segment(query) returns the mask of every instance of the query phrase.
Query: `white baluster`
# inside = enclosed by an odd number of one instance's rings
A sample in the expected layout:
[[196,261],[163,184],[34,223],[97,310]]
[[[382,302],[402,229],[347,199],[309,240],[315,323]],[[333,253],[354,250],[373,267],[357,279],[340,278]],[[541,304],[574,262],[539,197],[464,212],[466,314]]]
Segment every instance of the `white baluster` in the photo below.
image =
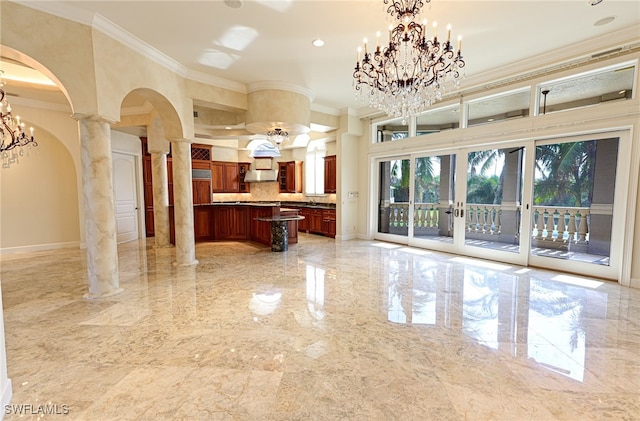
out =
[[544,213],[538,209],[537,214],[538,212],[537,219],[536,228],[537,230],[536,239],[540,240],[542,239],[544,223]]
[[581,242],[585,242],[586,240],[586,235],[588,231],[587,220],[587,216],[586,212],[583,216],[582,213],[580,217],[579,232],[579,236],[578,241]]
[[576,218],[575,211],[569,210],[568,211],[570,215],[569,217],[568,234],[568,242],[574,242],[575,240],[576,226]]
[[547,218],[546,225],[546,234],[544,239],[547,240],[552,240],[552,237],[554,229],[553,213],[545,209],[545,214]]
[[564,242],[564,235],[566,227],[565,224],[565,216],[567,212],[565,211],[560,213],[559,214],[558,218],[557,231],[558,235],[555,241],[562,242]]

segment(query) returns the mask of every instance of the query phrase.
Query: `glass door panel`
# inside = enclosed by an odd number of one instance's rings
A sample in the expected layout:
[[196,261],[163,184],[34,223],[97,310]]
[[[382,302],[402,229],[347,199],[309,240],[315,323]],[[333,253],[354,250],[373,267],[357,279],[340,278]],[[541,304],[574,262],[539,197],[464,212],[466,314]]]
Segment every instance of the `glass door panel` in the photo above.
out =
[[440,155],[438,156],[419,156],[414,159],[415,174],[414,181],[413,212],[413,239],[422,240],[434,241],[446,244],[453,244],[454,238],[453,200],[455,195],[455,171],[456,155]]
[[[619,138],[612,138],[538,144],[536,148],[534,190],[534,202],[530,233],[532,246],[530,252],[532,256],[557,259],[575,263],[605,267],[611,266],[611,257],[615,190],[619,151]],[[587,271],[597,270],[592,266]]]
[[410,198],[409,193],[411,176],[410,159],[400,159],[388,160],[379,162],[379,183],[378,228],[377,232],[380,234],[391,234],[397,236],[408,237],[409,233],[409,225]]
[[520,232],[523,174],[523,167],[524,147],[514,147],[502,149],[490,149],[468,152],[467,157],[467,172],[466,176],[467,184],[465,214],[465,246],[497,250],[512,253],[520,253]]

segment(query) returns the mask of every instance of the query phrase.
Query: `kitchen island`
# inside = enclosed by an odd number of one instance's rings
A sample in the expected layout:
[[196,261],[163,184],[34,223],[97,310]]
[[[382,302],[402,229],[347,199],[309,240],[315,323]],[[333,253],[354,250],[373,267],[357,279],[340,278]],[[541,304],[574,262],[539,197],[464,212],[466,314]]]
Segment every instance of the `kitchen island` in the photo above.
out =
[[[261,220],[257,218],[298,217],[298,209],[282,208],[278,202],[220,202],[218,203],[194,205],[194,237],[196,242],[213,241],[251,241],[270,246],[272,244],[271,237],[271,223],[265,220]],[[295,244],[298,240],[298,221],[293,219],[287,222],[288,244]],[[170,226],[170,242],[175,243],[175,230],[173,206],[169,206]]]

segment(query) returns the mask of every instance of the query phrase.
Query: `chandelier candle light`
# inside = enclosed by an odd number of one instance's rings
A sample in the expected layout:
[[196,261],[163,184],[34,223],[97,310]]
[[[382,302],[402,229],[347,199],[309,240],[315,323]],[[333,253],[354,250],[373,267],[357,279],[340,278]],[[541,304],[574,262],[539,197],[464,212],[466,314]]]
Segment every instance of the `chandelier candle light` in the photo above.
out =
[[442,42],[438,39],[436,21],[432,25],[432,38],[428,38],[426,18],[421,24],[414,22],[419,19],[420,9],[432,0],[383,0],[385,5],[391,3],[387,9],[395,23],[390,25],[388,46],[380,48],[380,31],[376,35],[376,47],[374,52],[370,53],[367,48],[367,38],[364,39],[364,50],[358,46],[356,67],[353,74],[356,97],[392,117],[402,117],[404,125],[408,117],[419,113],[438,100],[442,99],[446,89],[451,86],[457,87],[463,75],[464,62],[461,51],[461,35],[458,40],[455,52],[451,42],[451,25],[447,26],[446,41]]
[[0,128],[0,151],[3,168],[9,168],[11,164],[18,163],[18,158],[24,155],[24,147],[30,148],[38,145],[34,138],[34,128],[30,126],[30,137],[25,132],[25,123],[20,121],[20,116],[13,117],[11,111],[11,106],[5,98],[6,94],[3,88],[4,84],[2,77],[4,72],[0,69],[0,117],[1,121]]

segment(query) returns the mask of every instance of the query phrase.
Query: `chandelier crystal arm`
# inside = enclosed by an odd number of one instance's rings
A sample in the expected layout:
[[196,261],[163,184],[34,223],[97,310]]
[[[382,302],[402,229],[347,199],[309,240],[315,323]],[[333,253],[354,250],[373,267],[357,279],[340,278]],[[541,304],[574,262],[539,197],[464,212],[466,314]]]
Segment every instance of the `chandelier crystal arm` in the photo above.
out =
[[[1,122],[0,127],[0,156],[3,168],[9,168],[12,163],[16,163],[19,156],[23,156],[23,148],[35,147],[39,145],[34,138],[34,129],[30,127],[30,137],[25,133],[25,123],[20,121],[19,117],[14,118],[11,112],[11,107],[5,99],[6,94],[3,88],[4,84],[1,78],[2,72],[0,69],[0,118]],[[18,151],[14,150],[18,147]]]

